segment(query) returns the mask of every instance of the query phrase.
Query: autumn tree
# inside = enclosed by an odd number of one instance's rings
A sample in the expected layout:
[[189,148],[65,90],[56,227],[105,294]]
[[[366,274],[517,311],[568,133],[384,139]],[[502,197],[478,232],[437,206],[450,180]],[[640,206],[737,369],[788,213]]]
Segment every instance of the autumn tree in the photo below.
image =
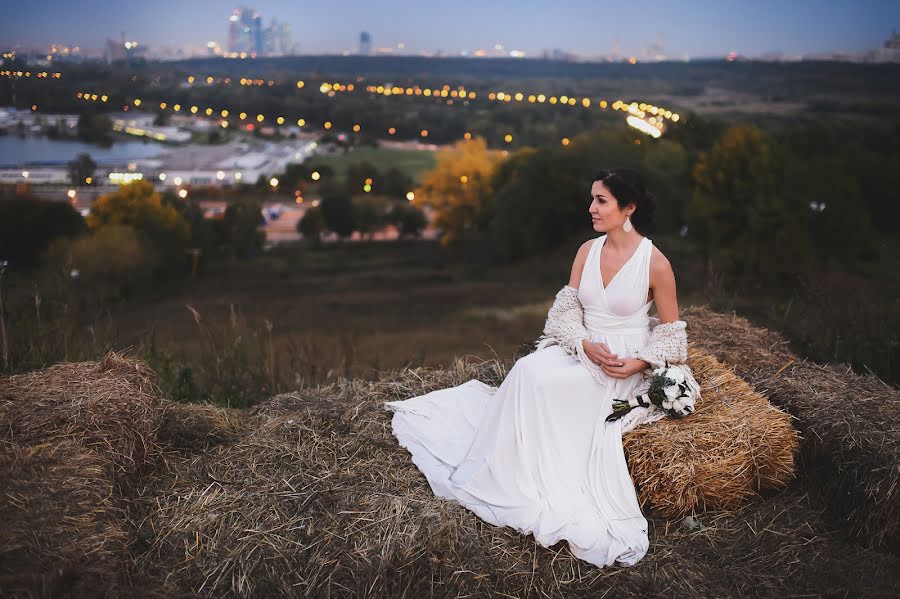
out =
[[448,149],[439,151],[436,156],[436,167],[424,176],[421,185],[415,192],[415,202],[417,206],[430,207],[435,213],[434,224],[442,230],[441,242],[446,245],[455,242],[469,229],[482,229],[485,224],[485,207],[493,192],[491,182],[494,170],[504,159],[499,152],[488,150],[484,139],[477,138],[458,142]]
[[120,186],[115,192],[101,196],[95,201],[87,218],[88,227],[98,229],[112,225],[129,225],[139,234],[143,236],[159,251],[161,257],[160,268],[185,263],[184,251],[191,236],[190,226],[185,218],[173,207],[164,202],[151,183],[141,180]]

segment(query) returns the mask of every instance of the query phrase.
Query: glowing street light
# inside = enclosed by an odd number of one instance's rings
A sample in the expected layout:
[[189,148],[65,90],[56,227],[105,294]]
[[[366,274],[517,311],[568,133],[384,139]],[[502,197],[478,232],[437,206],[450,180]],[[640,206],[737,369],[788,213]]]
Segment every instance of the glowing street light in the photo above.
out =
[[182,188],[178,191],[178,195],[181,199],[185,199],[187,197],[188,193],[187,189]]
[[279,182],[277,178],[273,177],[272,177],[269,182],[270,185],[273,189],[277,187]]
[[76,197],[77,193],[75,189],[69,189],[67,193],[67,196],[73,201]]
[[313,181],[317,181],[320,180],[321,176],[319,172],[317,171],[315,171],[311,173],[311,178]]
[[411,191],[406,194],[406,199],[411,202],[415,199],[415,195],[414,192]]

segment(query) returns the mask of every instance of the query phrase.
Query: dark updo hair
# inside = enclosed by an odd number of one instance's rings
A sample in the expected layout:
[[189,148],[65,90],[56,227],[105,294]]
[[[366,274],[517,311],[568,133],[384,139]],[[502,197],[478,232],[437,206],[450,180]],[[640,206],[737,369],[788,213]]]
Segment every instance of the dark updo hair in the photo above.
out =
[[656,202],[654,196],[648,192],[641,175],[634,170],[623,168],[601,170],[592,180],[592,182],[600,181],[611,191],[620,209],[630,204],[635,204],[636,208],[630,219],[633,226],[641,234],[645,236],[650,229],[656,209]]

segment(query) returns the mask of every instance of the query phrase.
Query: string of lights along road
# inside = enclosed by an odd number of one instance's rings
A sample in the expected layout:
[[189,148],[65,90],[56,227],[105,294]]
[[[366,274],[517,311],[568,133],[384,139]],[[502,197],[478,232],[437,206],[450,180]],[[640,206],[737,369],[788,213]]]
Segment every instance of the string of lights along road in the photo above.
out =
[[[670,120],[674,123],[680,121],[680,116],[668,110],[643,102],[636,102],[627,103],[621,100],[617,100],[608,106],[606,100],[599,100],[596,105],[603,109],[609,108],[627,113],[626,122],[632,128],[658,139],[664,131],[664,119]],[[305,127],[308,123],[304,117],[288,118],[282,115],[274,117],[259,113],[254,115],[245,111],[237,112],[227,109],[202,108],[196,105],[190,106],[163,101],[158,104],[160,111],[171,110],[175,113],[188,112],[193,115],[220,118],[219,124],[223,129],[231,126],[228,118],[236,116],[243,124],[245,129],[252,130],[257,126],[273,122],[280,126],[295,122],[298,127]],[[75,98],[86,101],[106,103],[109,99],[109,94],[78,91]],[[351,126],[352,133],[360,133],[365,125],[360,121]],[[429,137],[428,127],[419,129],[417,135],[423,139]],[[321,126],[324,130],[333,130],[334,124],[330,121],[324,121]],[[503,141],[507,144],[511,144],[514,138],[510,132],[503,135]],[[145,104],[137,97],[131,102],[135,108],[139,108]],[[390,136],[396,135],[398,131],[396,127],[389,127],[386,132]],[[570,139],[565,137],[560,141],[564,145],[569,145]],[[471,139],[473,132],[465,132],[464,139]],[[589,106],[588,102],[581,102],[585,107]],[[37,106],[32,106],[32,110],[37,110]],[[123,110],[130,109],[127,104]]]

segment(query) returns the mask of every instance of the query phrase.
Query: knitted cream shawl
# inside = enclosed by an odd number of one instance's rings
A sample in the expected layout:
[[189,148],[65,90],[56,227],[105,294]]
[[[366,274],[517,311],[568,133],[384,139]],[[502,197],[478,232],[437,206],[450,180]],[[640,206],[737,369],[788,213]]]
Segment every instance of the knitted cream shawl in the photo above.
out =
[[[598,383],[606,384],[609,379],[600,366],[590,360],[583,349],[582,340],[589,337],[583,319],[583,308],[578,298],[578,289],[566,285],[556,295],[555,300],[548,313],[542,336],[536,341],[536,350],[557,344],[568,353],[576,357]],[[687,358],[686,322],[681,320],[670,323],[660,323],[658,318],[650,317],[650,336],[646,345],[637,351],[635,357],[647,361],[653,369],[669,364],[685,363]],[[634,408],[621,419],[623,433],[639,425],[657,420],[666,415],[655,406]],[[650,369],[644,369],[640,382],[634,391],[635,397],[649,391],[652,374]]]

